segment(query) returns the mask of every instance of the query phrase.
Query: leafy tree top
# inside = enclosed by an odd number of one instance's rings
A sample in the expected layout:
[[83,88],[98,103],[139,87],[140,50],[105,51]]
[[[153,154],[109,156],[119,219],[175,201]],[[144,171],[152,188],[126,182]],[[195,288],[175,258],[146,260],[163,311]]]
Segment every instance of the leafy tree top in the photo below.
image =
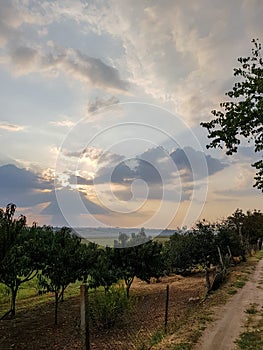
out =
[[[242,137],[246,138],[249,142],[254,142],[254,152],[263,152],[263,61],[261,51],[262,47],[258,39],[253,39],[252,42],[253,45],[251,57],[241,57],[237,59],[241,66],[234,69],[234,77],[240,77],[239,81],[235,83],[233,88],[225,94],[231,99],[220,104],[221,110],[211,110],[215,118],[209,122],[203,122],[200,124],[208,130],[208,138],[212,140],[206,148],[222,148],[224,144],[227,150],[225,154],[230,155],[237,152]],[[263,191],[263,159],[260,158],[258,161],[251,165],[257,169],[254,186]]]

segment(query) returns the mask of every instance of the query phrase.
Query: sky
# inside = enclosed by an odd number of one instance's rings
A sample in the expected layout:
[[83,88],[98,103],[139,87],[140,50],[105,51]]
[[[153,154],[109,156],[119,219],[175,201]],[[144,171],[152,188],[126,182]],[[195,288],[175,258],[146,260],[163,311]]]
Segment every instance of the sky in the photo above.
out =
[[238,153],[230,157],[222,150],[205,149],[208,140],[206,131],[200,126],[200,122],[212,119],[211,110],[219,108],[219,103],[226,99],[225,94],[234,85],[233,70],[238,65],[237,57],[250,55],[253,37],[262,41],[263,0],[210,0],[190,1],[168,0],[51,0],[0,0],[0,207],[4,208],[10,202],[17,204],[17,214],[26,215],[29,225],[34,221],[41,225],[94,226],[169,228],[188,226],[201,219],[212,221],[220,220],[231,214],[238,208],[263,210],[262,193],[253,187],[255,169],[250,165],[260,158],[253,151],[253,144],[242,142]]

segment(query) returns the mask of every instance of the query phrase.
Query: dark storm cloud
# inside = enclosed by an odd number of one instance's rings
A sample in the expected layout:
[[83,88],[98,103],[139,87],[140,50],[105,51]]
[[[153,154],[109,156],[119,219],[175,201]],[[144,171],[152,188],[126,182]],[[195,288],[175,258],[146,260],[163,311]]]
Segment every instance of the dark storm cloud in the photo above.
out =
[[[101,168],[94,180],[95,184],[111,183],[121,185],[123,188],[114,188],[113,191],[116,197],[122,200],[131,200],[132,196],[132,185],[135,180],[143,180],[147,185],[148,195],[148,199],[162,199],[164,188],[166,191],[166,199],[168,199],[167,194],[167,189],[171,188],[171,198],[168,200],[182,201],[190,199],[192,193],[194,181],[200,180],[210,175],[212,175],[224,169],[226,165],[222,163],[217,159],[205,154],[190,147],[182,149],[178,149],[170,154],[160,147],[150,149],[133,159],[121,160],[118,162],[114,162],[115,166],[110,163],[106,166]],[[176,187],[178,191],[175,199],[173,196]],[[141,184],[136,183],[136,186],[144,186],[142,182]]]
[[150,149],[133,159],[123,160],[123,158],[117,156],[108,158],[107,166],[100,168],[94,180],[95,183],[106,183],[110,182],[118,184],[131,184],[134,180],[139,179],[143,180],[149,184],[171,183],[176,179],[180,177],[188,181],[201,179],[207,176],[212,175],[224,169],[227,165],[223,163],[219,160],[194,149],[190,147],[187,147],[183,149],[178,149],[169,154],[159,147]]
[[[55,192],[53,181],[48,181],[31,171],[19,168],[14,165],[9,164],[0,167],[0,207],[5,207],[8,203],[13,202],[19,207],[31,207],[40,204],[46,203],[49,205],[40,213],[44,215],[54,215],[52,216],[60,215],[60,209],[57,200],[57,196],[64,201],[68,203],[68,207],[75,215],[78,213],[83,214],[83,208],[78,203],[82,203],[89,213],[96,214],[94,213],[100,214],[105,213],[104,209],[86,198],[84,194],[79,191],[68,188],[70,187]],[[80,183],[87,184],[86,180],[80,177],[76,177],[76,180]],[[69,177],[73,181],[73,177]]]
[[[197,179],[201,179],[207,175],[205,174],[212,175],[224,169],[227,165],[223,163],[219,160],[203,153],[204,152],[197,151],[190,147],[187,147],[183,149],[178,149],[171,153],[170,155],[179,170],[186,170],[185,176]],[[207,169],[204,168],[204,165],[207,166]]]
[[[40,203],[46,202],[50,200],[50,192],[53,188],[53,181],[49,181],[45,179],[39,175],[29,170],[23,169],[11,164],[0,166],[0,206],[3,207],[10,202],[14,202],[17,206],[31,206],[36,205]],[[48,190],[44,193],[43,190]]]
[[5,191],[7,192],[11,190],[19,191],[30,190],[42,190],[46,189],[51,190],[53,187],[53,181],[48,181],[39,175],[29,170],[19,168],[12,164],[7,164],[9,165],[4,165],[0,167],[0,187],[1,191]]

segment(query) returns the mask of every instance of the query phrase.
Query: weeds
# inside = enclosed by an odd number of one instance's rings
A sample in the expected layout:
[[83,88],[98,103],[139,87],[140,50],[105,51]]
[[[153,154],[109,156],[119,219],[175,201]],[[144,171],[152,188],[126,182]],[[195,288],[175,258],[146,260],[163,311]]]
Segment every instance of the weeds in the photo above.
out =
[[246,322],[245,326],[246,330],[245,331],[241,333],[240,337],[235,342],[240,350],[262,350],[263,348],[263,312],[260,312],[257,308],[258,304],[250,304],[249,308],[245,311],[249,316]]
[[239,349],[244,350],[262,350],[263,348],[263,340],[261,334],[256,330],[254,331],[241,333],[240,339],[237,340],[236,343],[239,347]]
[[237,293],[237,290],[235,289],[231,289],[227,292],[229,295],[233,295]]
[[90,300],[90,317],[95,327],[99,329],[103,328],[105,329],[113,327],[115,323],[131,312],[133,307],[135,303],[135,299],[131,297],[127,298],[126,290],[123,285],[118,285],[116,286],[111,286],[108,291],[105,292],[101,290],[94,291],[91,295]]
[[164,330],[162,329],[157,330],[151,337],[151,341],[150,342],[151,346],[155,345],[162,341],[166,334]]
[[257,312],[256,305],[258,304],[250,304],[250,307],[248,309],[247,308],[245,312],[248,314],[256,314]]
[[233,282],[231,286],[237,288],[243,288],[247,281],[248,281],[248,277],[243,275],[241,275],[237,280]]

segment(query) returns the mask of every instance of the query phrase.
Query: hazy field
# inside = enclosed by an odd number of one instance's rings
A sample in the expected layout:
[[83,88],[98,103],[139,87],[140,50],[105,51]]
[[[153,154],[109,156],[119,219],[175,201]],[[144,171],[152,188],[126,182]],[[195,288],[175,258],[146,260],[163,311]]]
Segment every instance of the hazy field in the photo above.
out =
[[[84,228],[74,228],[75,233],[83,238],[83,242],[93,242],[103,246],[107,246],[112,247],[114,246],[114,240],[118,240],[119,234],[124,233],[129,236],[133,233],[137,233],[141,230],[137,228],[121,228],[103,227],[95,228],[88,227]],[[175,230],[148,229],[145,229],[145,234],[151,239],[155,239],[163,241],[169,238],[175,231]]]

